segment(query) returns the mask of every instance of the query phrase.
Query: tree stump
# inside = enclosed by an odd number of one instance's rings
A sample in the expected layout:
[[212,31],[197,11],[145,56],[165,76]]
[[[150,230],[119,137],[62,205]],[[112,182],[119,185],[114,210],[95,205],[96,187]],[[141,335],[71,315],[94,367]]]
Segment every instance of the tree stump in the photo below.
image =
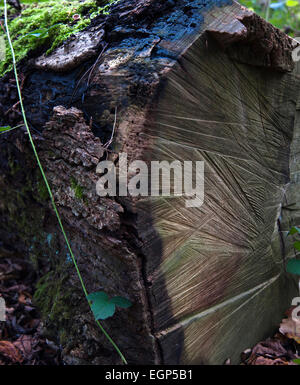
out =
[[[230,0],[208,1],[122,0],[113,6],[109,15],[96,17],[88,29],[71,38],[49,56],[43,55],[19,66],[27,115],[68,236],[89,292],[101,290],[129,298],[134,305],[126,310],[119,310],[103,324],[131,364],[222,364],[229,356],[233,362],[239,362],[239,353],[274,331],[297,291],[297,281],[285,271],[286,259],[293,255],[292,243],[285,238],[289,227],[298,222],[299,210],[297,146],[299,134],[299,69],[295,68],[291,55],[293,43],[290,38],[250,11]],[[121,360],[94,323],[60,232],[26,135],[21,131],[15,131],[0,138],[1,256],[16,255],[29,260],[34,266],[38,279],[35,300],[43,314],[45,335],[58,340],[63,349],[63,358],[67,364],[118,364]],[[95,170],[100,160],[111,160],[119,167],[119,153],[126,153],[129,161],[204,161],[204,203],[199,207],[186,207],[186,196],[133,197],[129,196],[103,197],[97,196],[96,185],[100,177]],[[0,81],[1,125],[22,123],[18,106],[11,108],[17,101],[13,74],[8,74]],[[111,139],[109,151],[105,145]]]

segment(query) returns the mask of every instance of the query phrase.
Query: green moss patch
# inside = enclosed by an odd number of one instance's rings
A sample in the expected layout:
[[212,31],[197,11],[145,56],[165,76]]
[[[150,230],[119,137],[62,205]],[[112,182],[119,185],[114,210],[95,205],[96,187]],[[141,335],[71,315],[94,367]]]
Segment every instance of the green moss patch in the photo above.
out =
[[72,190],[73,190],[76,198],[79,199],[83,199],[83,196],[84,188],[77,182],[75,178],[71,177],[70,181]]
[[[36,291],[34,295],[34,301],[38,306],[41,311],[42,315],[44,319],[49,319],[51,322],[56,321],[64,321],[70,318],[68,311],[72,311],[72,301],[69,299],[72,298],[72,292],[70,289],[69,291],[65,289],[63,284],[66,278],[66,277],[62,272],[61,274],[50,272],[42,278],[37,282]],[[70,309],[66,304],[67,302],[70,306]]]
[[[23,7],[21,14],[16,17],[14,9],[9,6],[9,27],[17,62],[25,58],[29,52],[41,48],[49,53],[51,52],[71,35],[76,33],[86,28],[90,23],[91,19],[101,13],[107,13],[111,4],[118,0],[106,0],[100,2],[101,6],[97,6],[97,1],[91,0],[75,0],[71,1],[59,0],[39,1],[39,2],[27,0],[28,1],[22,1]],[[6,59],[0,62],[0,77],[12,69],[12,59],[8,44],[6,47]],[[4,9],[3,6],[3,1],[0,1],[0,17],[3,18]],[[0,34],[3,34],[2,28]]]

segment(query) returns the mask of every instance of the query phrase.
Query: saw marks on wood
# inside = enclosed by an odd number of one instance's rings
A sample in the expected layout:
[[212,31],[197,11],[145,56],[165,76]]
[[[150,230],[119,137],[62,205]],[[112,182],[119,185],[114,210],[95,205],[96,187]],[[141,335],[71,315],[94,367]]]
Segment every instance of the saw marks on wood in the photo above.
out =
[[[286,186],[289,180],[289,156],[294,124],[296,98],[299,85],[294,74],[279,75],[275,72],[244,65],[231,60],[212,42],[208,48],[204,40],[200,38],[188,49],[168,76],[164,87],[159,96],[157,106],[151,113],[155,120],[145,128],[145,137],[151,138],[153,146],[148,158],[159,160],[205,161],[205,202],[200,208],[185,208],[185,197],[164,197],[152,198],[150,204],[153,223],[162,243],[161,265],[157,266],[157,259],[152,256],[157,240],[152,238],[144,245],[147,257],[147,273],[151,282],[151,294],[156,332],[162,346],[166,362],[197,363],[221,363],[226,355],[238,360],[236,353],[241,351],[279,320],[280,308],[284,311],[295,288],[292,282],[286,279],[281,251],[272,247],[273,238],[278,238],[277,222]],[[176,342],[178,348],[170,351],[169,346]],[[173,314],[165,313],[164,309],[170,306]],[[141,229],[147,227],[141,218]],[[141,208],[147,199],[138,202]]]

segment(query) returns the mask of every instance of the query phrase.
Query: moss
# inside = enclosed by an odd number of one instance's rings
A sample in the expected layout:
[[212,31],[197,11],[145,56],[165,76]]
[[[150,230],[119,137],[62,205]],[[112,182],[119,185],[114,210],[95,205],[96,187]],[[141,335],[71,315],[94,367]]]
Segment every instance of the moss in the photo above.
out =
[[63,347],[64,346],[66,345],[68,341],[70,336],[68,334],[65,329],[61,329],[63,330],[59,330],[59,337],[60,343]]
[[[2,211],[7,214],[8,220],[6,224],[6,231],[9,233],[14,233],[18,234],[18,238],[23,241],[24,245],[27,249],[34,268],[37,269],[39,260],[44,260],[46,255],[52,252],[49,247],[45,242],[46,234],[44,230],[45,206],[41,204],[46,201],[41,199],[46,197],[39,170],[29,171],[26,166],[22,169],[20,162],[9,153],[7,154],[9,169],[7,175],[7,182],[4,189],[2,184],[0,187],[0,200],[2,203]],[[24,166],[28,162],[24,159]],[[9,182],[13,180],[13,185]]]
[[29,260],[32,266],[35,271],[38,271],[39,265],[39,259],[37,254],[33,253],[29,253]]
[[45,183],[43,179],[41,174],[38,175],[40,175],[37,179],[37,191],[39,200],[43,201],[47,201],[49,198],[49,194]]
[[74,313],[73,300],[73,293],[70,289],[66,290],[64,283],[67,277],[66,273],[63,272],[63,268],[62,267],[55,271],[51,271],[39,280],[36,286],[36,290],[33,298],[34,302],[38,307],[41,313],[43,320],[49,325],[48,330],[51,334],[51,328],[54,324],[59,325],[60,333],[60,343],[63,343],[67,336],[64,327],[67,321],[69,321]]
[[71,177],[70,181],[72,190],[73,190],[76,198],[79,199],[83,200],[84,198],[83,196],[84,188],[78,184],[78,183],[74,177]]
[[19,164],[11,157],[9,157],[8,162],[9,168],[10,166],[11,175],[13,176],[17,174],[20,170],[21,168]]
[[[95,0],[75,0],[71,1],[61,0],[54,0],[34,2],[26,0],[21,3],[31,3],[25,5],[20,15],[15,17],[10,13],[11,20],[9,22],[9,28],[14,47],[17,62],[25,58],[30,51],[37,50],[40,46],[49,53],[51,52],[71,35],[81,31],[89,25],[91,19],[101,13],[107,13],[109,6],[118,0],[105,0],[103,6],[98,7]],[[12,69],[12,60],[11,53],[7,43],[5,60],[0,62],[0,77]],[[0,1],[0,17],[3,13],[3,1]],[[73,18],[76,14],[81,16],[77,22]],[[37,31],[34,35],[31,32]]]
[[18,157],[6,149],[3,154],[8,160],[8,166],[5,170],[5,178],[0,179],[0,189],[1,213],[5,213],[5,222],[4,234],[17,234],[17,244],[21,244],[24,251],[24,260],[28,258],[36,272],[40,274],[44,266],[50,267],[51,272],[41,278],[37,284],[36,291],[34,298],[47,325],[47,332],[55,338],[57,333],[55,329],[57,324],[61,333],[61,340],[66,342],[68,336],[64,331],[66,326],[76,311],[75,305],[82,296],[78,289],[66,289],[66,281],[69,277],[69,273],[73,268],[66,258],[66,253],[62,246],[60,232],[56,232],[58,224],[52,224],[48,211],[48,206],[42,199],[47,197],[40,171],[36,167],[32,168],[33,160],[31,152],[22,154],[22,158],[18,161]]

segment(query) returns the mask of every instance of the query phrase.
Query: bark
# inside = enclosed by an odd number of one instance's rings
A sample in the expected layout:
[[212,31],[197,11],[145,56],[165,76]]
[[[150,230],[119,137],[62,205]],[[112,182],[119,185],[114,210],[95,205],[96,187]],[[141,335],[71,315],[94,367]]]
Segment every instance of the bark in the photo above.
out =
[[[291,57],[292,40],[254,14],[235,3],[212,1],[206,5],[198,1],[121,1],[113,7],[109,16],[96,18],[89,30],[68,41],[49,56],[42,56],[21,67],[26,109],[43,164],[89,292],[103,289],[110,295],[123,295],[135,304],[103,323],[131,363],[199,364],[206,363],[221,364],[228,357],[237,363],[240,352],[274,330],[297,291],[296,280],[285,272],[285,262],[293,253],[291,244],[286,241],[285,233],[298,219],[297,147],[299,132],[299,69],[295,68]],[[84,298],[33,159],[27,137],[22,131],[0,138],[1,154],[1,255],[17,253],[31,259],[40,275],[35,298],[45,316],[45,333],[60,339],[66,363],[114,364],[120,362],[118,356],[96,327]],[[96,194],[96,164],[107,157],[119,165],[118,152],[127,152],[129,162],[139,159],[149,162],[155,160],[205,161],[205,202],[200,208],[186,208],[185,197],[101,198]],[[1,123],[17,124],[21,118],[16,103],[15,86],[11,74],[1,80]],[[117,124],[111,149],[108,153],[104,145],[111,137],[116,113]],[[88,40],[87,49],[81,50],[84,33]]]

